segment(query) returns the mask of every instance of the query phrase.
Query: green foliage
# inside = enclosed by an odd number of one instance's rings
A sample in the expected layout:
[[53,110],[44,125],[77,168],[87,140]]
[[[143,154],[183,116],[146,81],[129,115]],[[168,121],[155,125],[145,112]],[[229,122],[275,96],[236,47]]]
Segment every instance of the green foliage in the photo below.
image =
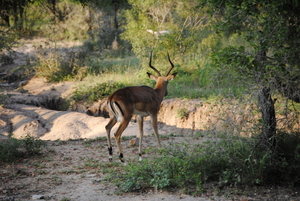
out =
[[185,108],[180,108],[182,109],[178,109],[177,112],[177,117],[181,118],[185,118],[186,117],[187,118],[189,114],[189,111]]
[[[224,64],[239,73],[244,76],[249,75],[253,78],[256,85],[264,86],[268,85],[272,88],[277,89],[283,94],[289,98],[298,102],[300,98],[293,95],[299,91],[299,66],[298,57],[300,50],[298,43],[300,33],[298,28],[300,24],[298,19],[299,17],[300,4],[295,1],[284,1],[256,2],[246,0],[242,1],[226,1],[215,0],[204,3],[214,14],[218,13],[220,18],[215,21],[215,29],[227,36],[231,36],[239,33],[247,42],[247,47],[243,44],[238,44],[234,47],[226,47],[217,56],[222,60],[219,60],[220,65]],[[284,89],[280,89],[282,86]]]
[[282,185],[283,184],[289,186],[299,186],[300,184],[299,165],[300,167],[300,140],[299,133],[293,133],[289,134],[284,132],[278,132],[276,137],[277,143],[277,147],[274,154],[272,159],[272,163],[271,163],[266,167],[267,173],[265,177],[267,182],[274,183]]
[[21,141],[17,139],[13,138],[10,138],[6,141],[1,141],[0,146],[0,151],[1,149],[0,156],[0,161],[3,162],[9,162],[17,160],[19,156],[19,150],[18,150],[21,146]]
[[[166,52],[169,52],[175,65],[174,71],[178,71],[178,76],[169,86],[169,97],[206,98],[217,95],[226,96],[237,96],[248,85],[236,86],[229,81],[224,81],[224,78],[231,77],[231,72],[223,73],[217,77],[219,72],[209,58],[210,52],[220,48],[224,41],[210,30],[210,18],[206,12],[206,8],[200,9],[194,1],[169,1],[157,2],[152,0],[142,1],[133,1],[128,2],[133,6],[124,13],[121,9],[128,8],[125,1],[117,5],[118,12],[111,8],[109,1],[102,5],[94,4],[95,2],[78,1],[89,7],[88,11],[96,14],[85,16],[84,12],[77,3],[66,1],[59,2],[55,5],[57,10],[56,14],[61,16],[54,16],[40,11],[40,4],[32,4],[28,12],[28,25],[34,30],[44,30],[46,36],[54,40],[84,38],[80,36],[70,36],[74,33],[80,33],[87,28],[81,25],[83,21],[88,20],[90,38],[84,42],[83,50],[80,54],[85,58],[80,58],[70,55],[62,56],[57,52],[52,52],[47,56],[40,54],[35,69],[38,76],[46,77],[48,82],[56,82],[73,79],[81,80],[87,76],[94,76],[103,75],[106,83],[110,80],[130,85],[154,85],[145,75],[148,68],[149,54],[150,50],[154,48],[154,64],[163,73],[169,66],[166,57]],[[147,28],[154,31],[169,30],[169,34],[157,36],[147,32]],[[115,58],[131,55],[128,49],[131,44],[137,57]],[[125,75],[127,80],[129,73],[131,77],[130,81],[116,80]],[[124,30],[121,38],[127,40],[127,42],[121,40],[118,36]],[[105,20],[100,25],[97,19]],[[120,27],[116,28],[113,24],[117,23]],[[75,20],[74,13],[78,13]],[[126,15],[127,22],[123,21]],[[114,23],[110,23],[113,18]]]
[[155,190],[164,188],[169,186],[170,182],[170,178],[167,172],[154,163],[154,161],[150,160],[145,160],[140,164],[132,163],[127,167],[126,168],[126,173],[121,176],[123,178],[117,183],[120,187],[121,191],[126,192],[133,191],[139,189],[151,187],[153,187]]
[[[48,2],[39,1],[38,3],[29,4],[26,8],[26,20],[25,27],[31,35],[40,35],[45,36],[53,40],[84,40],[88,38],[88,32],[89,25],[86,18],[87,7],[83,7],[79,4],[69,1],[64,0],[55,3],[54,5],[48,4]],[[47,7],[49,9],[44,9]]]
[[[3,52],[4,51],[11,51],[11,49],[15,46],[17,39],[18,36],[14,29],[10,28],[11,29],[5,28],[4,28],[0,26],[0,56]],[[6,62],[2,60],[2,62],[0,59],[0,63],[1,62],[7,63]]]
[[77,63],[78,59],[71,53],[70,53],[65,56],[64,56],[56,51],[55,52],[51,52],[47,55],[43,55],[41,54],[37,55],[38,59],[38,61],[35,66],[34,68],[37,76],[44,77],[46,78],[48,82],[56,82],[73,79],[79,79],[79,80],[86,76],[86,73],[87,69],[83,67],[80,68]]
[[[194,51],[198,48],[198,44],[203,38],[207,37],[208,29],[207,16],[203,10],[200,10],[194,5],[194,1],[161,1],[149,0],[145,1],[131,0],[129,2],[132,6],[130,10],[127,10],[125,15],[127,22],[125,26],[125,32],[120,36],[124,39],[129,41],[132,45],[134,53],[141,58],[148,56],[150,50],[155,48],[155,50],[159,55],[168,51],[172,55],[181,55]],[[155,32],[162,31],[168,31],[168,34],[152,34],[151,30]]]
[[41,140],[35,138],[29,134],[28,134],[22,139],[21,140],[22,146],[25,150],[26,155],[34,156],[35,155],[39,155],[41,153],[42,149],[46,144]]
[[46,146],[45,142],[35,138],[28,134],[22,139],[18,139],[11,137],[8,138],[8,140],[4,140],[0,142],[0,162],[13,162],[18,160],[19,159],[33,156],[40,155],[43,148],[44,147]]
[[139,189],[152,187],[156,190],[171,187],[181,188],[185,188],[194,185],[201,191],[201,173],[197,167],[201,161],[193,157],[194,161],[184,155],[187,154],[186,146],[176,146],[176,149],[168,149],[161,154],[165,156],[163,156],[149,160],[144,160],[139,164],[133,163],[128,166],[123,174],[121,175],[121,179],[119,185],[121,190],[125,192],[131,191]]
[[111,58],[108,56],[103,57],[100,55],[96,55],[98,56],[93,56],[87,57],[83,63],[84,63],[84,65],[89,67],[88,72],[88,74],[93,75],[97,75],[105,73],[109,74],[113,72],[114,73],[121,73],[121,74],[127,71],[138,71],[140,66],[140,62],[138,58],[130,56],[125,58]]
[[157,192],[158,189],[163,189],[165,187],[169,186],[170,180],[168,176],[167,171],[162,171],[164,172],[158,172],[154,173],[154,177],[150,180],[150,186],[151,184],[153,188],[154,186],[155,191]]
[[117,176],[118,178],[117,183],[121,191],[127,192],[149,188],[159,189],[170,188],[176,188],[185,189],[187,193],[196,194],[202,192],[202,183],[213,181],[218,182],[220,186],[227,186],[246,185],[251,186],[255,185],[278,184],[290,186],[300,186],[299,180],[300,176],[298,169],[299,166],[300,148],[299,144],[300,140],[299,135],[290,135],[285,133],[281,133],[278,138],[279,142],[276,152],[273,153],[260,144],[260,140],[246,138],[232,137],[225,136],[220,140],[211,140],[198,145],[186,144],[174,144],[163,150],[159,156],[144,160],[138,164],[132,163],[125,167],[124,172],[120,172]]
[[97,86],[91,87],[78,89],[74,91],[72,96],[71,99],[77,102],[84,101],[88,100],[89,102],[93,102],[105,97],[106,97],[116,90],[120,88],[125,87],[125,85],[123,84],[112,82],[104,82],[106,83],[102,83],[95,85]]

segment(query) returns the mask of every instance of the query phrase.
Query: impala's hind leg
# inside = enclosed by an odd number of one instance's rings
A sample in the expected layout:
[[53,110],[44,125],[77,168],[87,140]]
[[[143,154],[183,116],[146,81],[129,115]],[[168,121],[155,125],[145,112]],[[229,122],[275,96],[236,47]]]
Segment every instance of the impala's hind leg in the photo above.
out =
[[115,134],[114,133],[115,137],[119,151],[119,157],[121,161],[121,162],[125,162],[123,153],[121,143],[121,136],[123,132],[127,127],[129,123],[129,122],[131,119],[132,115],[130,115],[130,116],[126,118],[125,116],[120,123],[120,124]]
[[142,161],[142,147],[143,131],[143,117],[139,115],[137,116],[139,129],[140,134],[139,141],[139,161]]
[[158,131],[157,122],[157,115],[151,115],[151,120],[153,129],[158,143],[158,145],[161,149],[161,145]]
[[106,128],[107,136],[108,146],[109,156],[109,160],[112,161],[112,154],[113,156],[111,141],[110,133],[112,128],[117,122],[117,121],[116,117],[112,116],[114,117],[111,117],[109,122],[108,123],[105,128]]

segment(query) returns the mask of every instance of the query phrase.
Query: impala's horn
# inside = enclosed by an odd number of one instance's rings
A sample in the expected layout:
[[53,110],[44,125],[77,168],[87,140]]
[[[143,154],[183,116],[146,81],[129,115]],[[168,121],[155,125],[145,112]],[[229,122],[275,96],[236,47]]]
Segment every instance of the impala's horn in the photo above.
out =
[[152,63],[152,52],[151,50],[150,56],[149,67],[153,69],[159,76],[161,76],[160,72],[154,67],[153,67],[151,63]]
[[170,72],[171,72],[174,67],[174,65],[171,60],[169,54],[170,53],[167,53],[168,59],[171,65],[171,66],[168,71],[167,70],[166,76],[168,76]]

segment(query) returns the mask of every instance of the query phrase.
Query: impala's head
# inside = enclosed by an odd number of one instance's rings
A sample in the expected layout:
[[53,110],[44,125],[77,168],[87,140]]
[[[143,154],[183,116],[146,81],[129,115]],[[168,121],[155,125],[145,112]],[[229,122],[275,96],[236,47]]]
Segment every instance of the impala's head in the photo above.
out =
[[170,62],[171,66],[168,70],[165,76],[162,76],[160,72],[154,67],[153,67],[151,63],[152,63],[152,52],[151,50],[149,65],[149,67],[155,71],[158,75],[159,76],[156,76],[148,72],[147,73],[149,77],[149,78],[156,81],[156,85],[154,89],[162,91],[162,94],[164,91],[164,94],[162,95],[166,96],[167,94],[167,85],[170,80],[174,79],[177,73],[170,74],[170,73],[174,67],[174,65],[170,59],[169,54],[169,53],[167,54],[169,62]]

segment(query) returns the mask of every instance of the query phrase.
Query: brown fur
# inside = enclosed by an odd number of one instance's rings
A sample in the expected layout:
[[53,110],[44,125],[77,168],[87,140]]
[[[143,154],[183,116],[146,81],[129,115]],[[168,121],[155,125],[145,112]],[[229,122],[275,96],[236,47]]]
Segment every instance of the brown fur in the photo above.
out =
[[[109,108],[110,120],[106,127],[109,151],[110,157],[112,157],[110,132],[113,127],[117,122],[119,116],[120,123],[119,127],[114,135],[118,146],[120,160],[124,162],[122,149],[120,141],[122,133],[126,128],[133,115],[137,115],[138,122],[140,134],[139,151],[140,157],[142,153],[143,122],[143,118],[147,116],[151,117],[152,126],[154,130],[159,146],[161,146],[158,133],[157,122],[157,115],[160,108],[160,105],[164,97],[167,93],[167,89],[168,81],[172,80],[176,75],[176,73],[170,75],[162,76],[160,74],[155,68],[151,66],[151,58],[150,61],[150,67],[155,69],[159,74],[159,76],[151,75],[153,74],[148,73],[149,78],[156,81],[156,85],[154,89],[146,86],[137,86],[127,87],[120,89],[116,91],[108,97],[107,103]],[[172,66],[168,71],[169,74],[174,66],[169,59]]]

